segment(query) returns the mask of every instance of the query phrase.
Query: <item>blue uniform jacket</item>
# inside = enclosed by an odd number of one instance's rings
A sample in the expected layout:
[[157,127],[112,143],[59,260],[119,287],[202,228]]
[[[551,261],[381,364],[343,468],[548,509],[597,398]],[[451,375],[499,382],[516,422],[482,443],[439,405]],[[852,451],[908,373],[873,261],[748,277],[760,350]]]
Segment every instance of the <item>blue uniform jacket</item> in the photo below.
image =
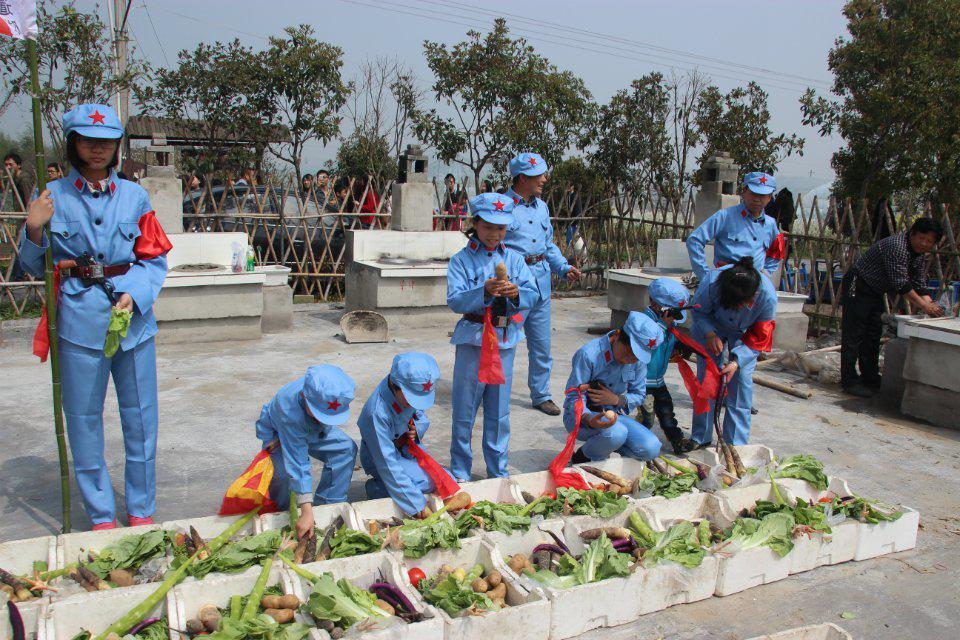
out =
[[723,340],[727,341],[731,356],[742,366],[757,358],[759,351],[744,343],[744,336],[755,324],[773,322],[775,318],[777,303],[776,291],[768,278],[760,277],[760,287],[752,304],[737,310],[729,310],[719,306],[719,275],[731,266],[726,266],[719,269],[708,271],[705,277],[700,283],[693,297],[692,306],[700,305],[693,314],[692,333],[694,338],[705,345],[705,335],[712,332]]
[[[536,285],[529,269],[521,255],[508,249],[502,243],[496,250],[490,251],[475,238],[471,238],[467,245],[451,258],[448,269],[447,282],[447,305],[456,313],[482,315],[495,299],[485,292],[485,281],[494,277],[496,264],[503,262],[507,269],[509,279],[519,287],[519,300],[517,304],[507,299],[507,315],[512,316],[531,307],[537,296]],[[451,341],[453,345],[465,344],[481,346],[483,324],[461,319],[456,326]],[[497,328],[497,333],[501,349],[513,348],[524,336],[521,323],[511,321],[505,329]]]
[[[639,362],[628,365],[621,365],[613,358],[612,347],[609,337],[612,332],[590,341],[576,351],[572,360],[572,370],[565,386],[568,390],[596,380],[614,392],[625,397],[627,406],[603,406],[604,411],[610,409],[622,415],[630,415],[641,405],[645,396],[646,366]],[[564,423],[568,431],[573,430],[577,392],[571,391],[566,394],[564,405]],[[584,410],[583,417],[588,419],[595,414],[586,408],[587,399],[584,394]]]
[[423,510],[427,503],[424,494],[415,481],[408,476],[399,462],[399,458],[413,459],[405,444],[399,450],[395,443],[396,439],[405,434],[409,422],[412,417],[418,433],[418,442],[429,428],[429,421],[425,413],[411,407],[401,409],[388,385],[388,378],[384,378],[363,407],[358,422],[361,438],[361,456],[369,455],[376,467],[380,478],[392,499],[405,514],[416,514]]
[[744,256],[753,256],[755,268],[771,273],[775,271],[779,265],[779,259],[767,256],[767,252],[776,240],[780,232],[774,219],[765,214],[755,219],[742,203],[718,211],[701,224],[688,238],[686,243],[693,271],[702,281],[706,271],[713,267],[705,262],[704,247],[709,241],[714,240],[714,259],[716,263],[732,264]]
[[256,436],[265,444],[279,438],[284,465],[290,480],[290,487],[297,495],[310,494],[313,490],[310,450],[313,445],[319,444],[328,429],[334,428],[322,424],[307,413],[302,394],[305,379],[302,377],[283,386],[275,395],[268,404],[264,405],[256,425]]
[[[139,219],[152,211],[146,191],[140,185],[119,178],[111,171],[107,188],[94,194],[77,171],[73,170],[64,178],[48,183],[54,205],[54,214],[50,222],[53,246],[53,259],[55,264],[64,259],[75,259],[87,251],[96,262],[106,265],[132,264],[127,274],[109,278],[117,297],[123,293],[129,294],[134,301],[134,310],[127,336],[121,340],[120,349],[127,351],[156,335],[157,327],[152,308],[167,274],[166,253],[149,260],[138,260],[134,253],[134,245],[141,232]],[[90,349],[103,349],[113,303],[100,285],[84,285],[80,278],[64,278],[61,283],[57,321],[59,338]],[[20,256],[24,269],[36,278],[44,277],[44,254],[48,241],[45,236],[41,247],[27,239],[25,225],[20,240]]]
[[646,387],[664,387],[664,377],[677,340],[656,312],[649,307],[643,312],[654,321],[664,330],[664,340],[652,354],[650,362],[646,366]]
[[536,197],[529,201],[525,201],[511,189],[504,194],[514,200],[514,222],[509,225],[504,242],[508,248],[524,256],[544,255],[544,260],[529,266],[536,282],[538,293],[537,301],[549,299],[551,291],[551,273],[556,273],[564,277],[571,267],[553,240],[553,232],[548,205],[541,199]]

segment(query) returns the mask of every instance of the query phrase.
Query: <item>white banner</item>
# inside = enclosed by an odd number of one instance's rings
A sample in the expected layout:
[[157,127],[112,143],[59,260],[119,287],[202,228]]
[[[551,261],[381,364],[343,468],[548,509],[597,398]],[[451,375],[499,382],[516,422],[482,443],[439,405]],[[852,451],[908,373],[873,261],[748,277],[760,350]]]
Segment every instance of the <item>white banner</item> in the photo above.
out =
[[6,36],[18,39],[36,39],[37,33],[36,10],[36,0],[0,0],[0,36]]

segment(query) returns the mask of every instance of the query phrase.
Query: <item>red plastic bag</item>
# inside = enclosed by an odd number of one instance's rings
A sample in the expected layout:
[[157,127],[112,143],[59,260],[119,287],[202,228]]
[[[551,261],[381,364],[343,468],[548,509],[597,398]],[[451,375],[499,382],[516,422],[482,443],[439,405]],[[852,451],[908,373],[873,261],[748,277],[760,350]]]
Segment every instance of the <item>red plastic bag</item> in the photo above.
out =
[[577,395],[574,418],[574,427],[569,433],[564,447],[549,465],[549,470],[557,487],[562,487],[586,490],[591,488],[587,482],[579,475],[564,471],[572,456],[575,446],[581,418],[584,411],[583,391],[576,387],[566,390],[565,395],[575,391]]
[[704,358],[706,363],[706,370],[703,382],[698,380],[695,374],[687,361],[682,358],[677,361],[678,369],[693,403],[695,416],[710,411],[709,401],[714,400],[718,393],[720,378],[719,370],[713,358],[709,356],[704,346],[671,326],[669,330],[679,341]]
[[460,487],[450,474],[434,459],[410,437],[407,446],[408,450],[417,462],[420,467],[434,483],[436,493],[444,500],[460,491]]
[[499,385],[506,383],[502,368],[499,340],[492,322],[492,316],[491,307],[486,307],[484,315],[484,322],[481,345],[481,350],[478,374],[478,381],[485,384]]

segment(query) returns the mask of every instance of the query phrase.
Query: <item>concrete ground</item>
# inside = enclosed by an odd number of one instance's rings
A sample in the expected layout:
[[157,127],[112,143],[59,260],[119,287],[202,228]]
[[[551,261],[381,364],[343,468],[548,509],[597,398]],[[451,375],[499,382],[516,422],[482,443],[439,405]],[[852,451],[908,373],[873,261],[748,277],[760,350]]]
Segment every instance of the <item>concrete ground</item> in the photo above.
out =
[[[811,453],[822,459],[830,473],[845,478],[860,495],[913,506],[923,514],[917,549],[897,555],[818,569],[732,596],[671,608],[625,626],[588,633],[589,638],[702,638],[741,639],[803,625],[828,621],[840,624],[858,638],[957,638],[960,600],[960,432],[907,421],[881,400],[861,401],[842,396],[834,389],[813,385],[814,397],[807,401],[757,386],[752,441],[770,446],[782,454]],[[347,345],[337,336],[340,311],[328,304],[298,310],[293,332],[264,336],[260,341],[158,347],[161,423],[158,459],[158,518],[167,520],[215,513],[227,484],[242,470],[259,447],[252,428],[262,406],[282,384],[300,375],[310,363],[327,362],[341,366],[358,381],[356,410],[387,371],[393,354],[418,349],[437,356],[443,373],[426,446],[445,464],[448,460],[452,351],[445,328],[420,329],[393,336],[389,344]],[[57,463],[50,407],[49,368],[30,355],[30,329],[9,330],[0,349],[0,480],[0,541],[55,533],[60,508]],[[526,387],[526,350],[521,346],[515,378],[510,471],[526,472],[544,469],[563,443],[566,434],[559,419],[531,410]],[[559,401],[574,349],[591,338],[585,329],[607,323],[609,313],[602,297],[555,300],[553,392]],[[122,492],[122,446],[115,398],[110,390],[106,408],[108,459],[115,487]],[[682,425],[690,424],[691,407],[673,368],[668,377]],[[74,492],[73,527],[81,530],[90,525]],[[363,499],[363,472],[356,472],[350,498]],[[790,374],[769,374],[805,388],[806,384]],[[483,470],[482,459],[474,459],[475,477]],[[350,423],[346,431],[359,441],[355,423]],[[473,451],[480,453],[478,428]]]

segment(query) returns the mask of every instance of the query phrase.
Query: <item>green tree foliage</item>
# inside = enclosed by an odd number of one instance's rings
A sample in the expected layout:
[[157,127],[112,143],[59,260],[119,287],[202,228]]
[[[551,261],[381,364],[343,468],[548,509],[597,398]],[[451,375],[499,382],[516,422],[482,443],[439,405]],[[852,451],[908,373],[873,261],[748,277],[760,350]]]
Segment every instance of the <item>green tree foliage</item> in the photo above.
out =
[[340,119],[338,112],[343,106],[351,89],[342,81],[341,72],[343,51],[338,47],[316,40],[312,27],[306,25],[285,28],[285,37],[271,37],[269,47],[262,56],[264,76],[269,83],[267,87],[276,122],[288,128],[291,142],[281,145],[274,153],[277,157],[293,166],[298,185],[302,176],[301,163],[304,145],[313,140],[321,140],[325,144],[339,133]]
[[846,144],[831,160],[838,176],[835,188],[838,195],[869,199],[875,202],[910,189],[920,189],[926,198],[943,202],[954,201],[960,193],[960,64],[960,0],[852,0],[843,8],[850,37],[838,39],[829,56],[829,67],[834,75],[833,91],[837,99],[824,98],[809,88],[800,101],[805,124],[818,127],[822,135],[840,134]]
[[768,95],[757,83],[751,82],[745,87],[737,87],[724,95],[713,85],[704,90],[697,116],[697,126],[705,139],[698,162],[702,164],[708,157],[718,151],[727,151],[740,166],[743,173],[754,171],[774,172],[781,160],[794,154],[802,155],[805,140],[796,135],[774,134],[769,125],[770,115],[767,104]]
[[370,176],[378,193],[382,192],[384,185],[397,177],[398,169],[397,159],[391,153],[390,145],[386,138],[357,130],[345,139],[339,148],[333,170],[337,179],[355,180],[359,185]]
[[607,198],[611,184],[609,180],[581,157],[568,157],[551,167],[549,179],[544,188],[544,199],[551,204],[551,209],[554,214],[560,216],[605,214],[609,212]]
[[433,93],[444,109],[417,110],[413,118],[415,135],[422,142],[435,148],[442,161],[461,164],[472,172],[477,190],[485,167],[517,150],[535,150],[543,155],[552,166],[579,137],[595,109],[591,95],[580,78],[567,71],[561,71],[540,55],[522,38],[511,39],[505,19],[497,19],[488,34],[469,30],[466,40],[449,47],[442,43],[426,41],[424,47],[428,65],[434,76]]

